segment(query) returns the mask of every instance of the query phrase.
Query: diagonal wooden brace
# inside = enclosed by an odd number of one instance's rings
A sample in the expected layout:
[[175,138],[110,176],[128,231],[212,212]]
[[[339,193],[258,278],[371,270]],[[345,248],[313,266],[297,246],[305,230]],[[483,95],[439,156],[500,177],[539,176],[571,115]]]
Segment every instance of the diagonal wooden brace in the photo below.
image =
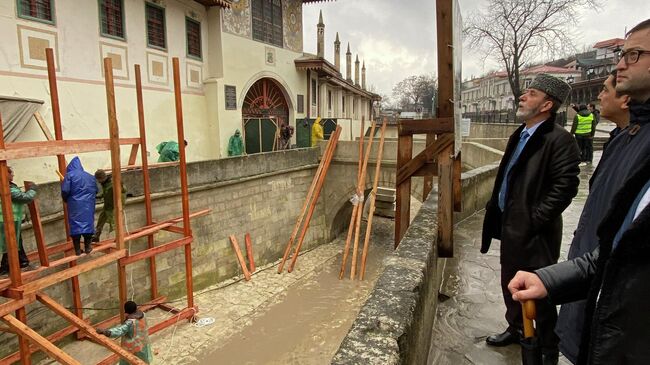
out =
[[397,171],[396,184],[397,186],[412,176],[429,161],[433,159],[445,149],[454,143],[454,134],[443,134],[433,143],[429,145],[422,151],[418,155],[414,157]]
[[52,298],[41,292],[37,293],[38,300],[57,314],[62,317],[81,330],[94,341],[106,347],[110,350],[126,360],[131,364],[142,365],[146,363],[130,352],[124,349],[107,337],[104,336],[97,333],[93,327],[83,320],[79,318],[58,303]]

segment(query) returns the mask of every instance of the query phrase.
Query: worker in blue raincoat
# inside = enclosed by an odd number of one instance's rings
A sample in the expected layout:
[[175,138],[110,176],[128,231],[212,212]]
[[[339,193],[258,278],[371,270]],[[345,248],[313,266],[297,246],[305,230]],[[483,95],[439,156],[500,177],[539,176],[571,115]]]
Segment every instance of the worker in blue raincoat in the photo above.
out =
[[77,256],[81,255],[80,242],[82,236],[84,237],[85,253],[89,255],[92,250],[91,242],[94,232],[95,198],[98,190],[94,176],[84,171],[80,161],[78,157],[74,157],[68,165],[66,170],[66,174],[61,185],[62,198],[67,203],[68,211],[68,221],[70,228],[70,234],[73,241],[75,252]]

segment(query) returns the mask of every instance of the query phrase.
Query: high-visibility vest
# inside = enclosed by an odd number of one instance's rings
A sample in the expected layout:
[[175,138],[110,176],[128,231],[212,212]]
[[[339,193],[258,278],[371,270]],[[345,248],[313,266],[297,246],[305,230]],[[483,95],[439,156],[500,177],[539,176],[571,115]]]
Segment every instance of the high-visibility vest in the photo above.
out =
[[590,113],[588,116],[583,116],[579,114],[577,114],[578,122],[577,129],[576,127],[575,134],[591,134],[592,130],[592,126],[593,120],[594,119],[593,114]]
[[127,336],[122,336],[122,346],[132,353],[136,353],[142,351],[145,345],[149,343],[148,332],[148,328],[145,317],[138,319],[126,319],[132,323],[132,327],[133,333],[131,337]]

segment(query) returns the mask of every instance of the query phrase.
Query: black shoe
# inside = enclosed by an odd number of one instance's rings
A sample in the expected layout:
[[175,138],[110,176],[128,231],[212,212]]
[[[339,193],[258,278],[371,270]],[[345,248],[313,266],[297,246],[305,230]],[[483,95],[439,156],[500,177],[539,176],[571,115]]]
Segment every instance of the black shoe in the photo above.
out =
[[560,353],[556,352],[555,353],[551,353],[545,354],[542,355],[543,361],[543,365],[557,365],[559,360],[559,354]]
[[3,267],[1,268],[0,269],[0,276],[3,276],[8,275],[9,272],[8,269],[9,268]]
[[521,335],[513,333],[507,330],[502,333],[489,336],[486,339],[486,344],[492,346],[501,347],[520,342]]
[[92,250],[92,246],[89,242],[88,244],[85,244],[85,253],[88,255],[92,252],[93,248]]
[[22,262],[21,264],[20,262],[20,267],[21,269],[29,267],[30,263],[28,262]]
[[100,240],[99,235],[94,235],[92,238],[91,242],[95,242],[96,243],[100,242]]

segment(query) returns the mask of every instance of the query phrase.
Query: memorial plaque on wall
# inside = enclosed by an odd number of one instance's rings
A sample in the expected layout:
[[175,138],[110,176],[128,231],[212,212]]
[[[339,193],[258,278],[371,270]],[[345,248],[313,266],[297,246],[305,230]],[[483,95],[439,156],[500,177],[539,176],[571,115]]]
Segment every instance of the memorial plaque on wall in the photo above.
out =
[[228,110],[236,110],[237,108],[236,95],[236,87],[234,86],[229,85],[225,85],[225,109]]

